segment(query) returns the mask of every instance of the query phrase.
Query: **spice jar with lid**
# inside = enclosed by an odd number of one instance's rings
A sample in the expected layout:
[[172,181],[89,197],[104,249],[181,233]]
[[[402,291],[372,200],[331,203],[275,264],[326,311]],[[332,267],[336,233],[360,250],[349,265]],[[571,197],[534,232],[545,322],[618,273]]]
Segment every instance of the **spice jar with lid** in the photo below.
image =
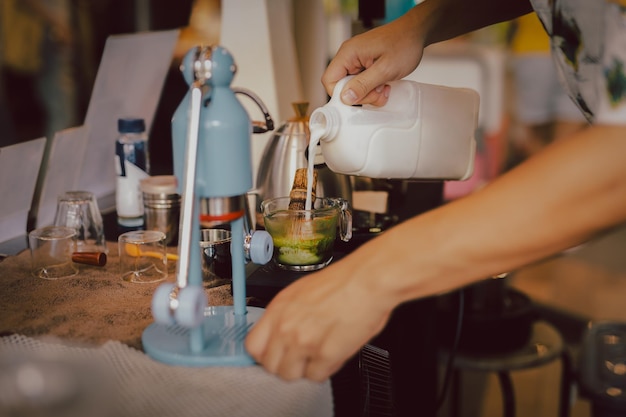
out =
[[140,181],[140,186],[143,197],[144,211],[144,226],[146,230],[157,230],[166,234],[166,245],[175,245],[178,243],[181,196],[177,193],[177,180],[175,176],[171,175],[162,175],[158,176],[151,176]]

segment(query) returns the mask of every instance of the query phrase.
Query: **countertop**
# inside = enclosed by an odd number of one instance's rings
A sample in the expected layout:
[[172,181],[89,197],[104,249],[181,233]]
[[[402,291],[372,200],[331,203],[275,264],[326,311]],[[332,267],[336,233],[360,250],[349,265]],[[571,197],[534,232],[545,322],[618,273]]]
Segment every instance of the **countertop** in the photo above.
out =
[[[88,412],[81,408],[73,414],[59,411],[62,416],[89,415],[103,409],[101,404],[114,405],[106,416],[126,415],[135,417],[214,416],[263,416],[290,415],[324,417],[333,415],[333,397],[330,381],[315,383],[308,381],[286,382],[268,373],[257,365],[228,367],[220,366],[198,367],[174,366],[161,363],[143,353],[141,339],[143,331],[154,321],[149,307],[158,284],[136,284],[123,281],[118,272],[117,242],[108,242],[108,263],[103,267],[79,265],[79,274],[73,277],[55,280],[38,279],[30,275],[30,252],[26,250],[0,261],[0,292],[3,296],[0,318],[0,371],[3,375],[3,383],[10,383],[10,375],[23,362],[44,372],[50,369],[50,354],[55,354],[53,365],[62,364],[66,378],[75,378],[82,391],[72,395],[86,395],[89,399],[105,385],[108,390],[104,403],[100,402],[96,411],[93,403],[87,400]],[[210,306],[232,305],[230,285],[211,286],[207,284],[206,289]],[[103,373],[113,382],[96,386],[84,382],[98,380]],[[85,378],[85,372],[92,372],[79,359],[103,366]],[[0,395],[0,416],[7,409],[6,398]],[[171,265],[168,280],[174,282],[175,265]],[[15,411],[15,405],[9,404],[9,409]]]
[[568,317],[584,326],[586,321],[602,321],[606,320],[626,322],[626,247],[626,225],[621,225],[581,245],[549,259],[521,268],[512,275],[511,284],[531,297],[534,302],[563,317]]

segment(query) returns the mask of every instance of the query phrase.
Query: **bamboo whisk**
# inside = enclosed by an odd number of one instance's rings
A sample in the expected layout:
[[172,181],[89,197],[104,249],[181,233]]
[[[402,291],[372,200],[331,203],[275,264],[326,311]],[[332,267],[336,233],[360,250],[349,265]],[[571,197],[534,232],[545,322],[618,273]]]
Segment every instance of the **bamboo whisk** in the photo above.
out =
[[[290,194],[289,210],[304,210],[305,208],[307,195],[308,175],[307,168],[300,168],[296,170]],[[317,170],[313,170],[313,182],[311,198],[311,208],[316,197],[317,174]]]
[[[308,178],[307,168],[300,168],[296,170],[290,194],[289,210],[305,210],[306,205]],[[299,238],[313,235],[314,230],[312,216],[307,212],[302,215],[294,216],[293,221],[288,234],[293,238]],[[317,174],[317,170],[313,170],[313,180],[311,198],[311,209],[313,209],[314,203],[316,196]]]

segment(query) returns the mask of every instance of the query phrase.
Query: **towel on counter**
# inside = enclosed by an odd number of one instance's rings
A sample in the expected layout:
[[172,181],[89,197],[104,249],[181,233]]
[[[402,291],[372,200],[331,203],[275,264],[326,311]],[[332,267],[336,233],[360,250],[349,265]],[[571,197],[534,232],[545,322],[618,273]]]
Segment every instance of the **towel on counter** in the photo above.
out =
[[0,414],[7,410],[18,411],[27,404],[32,412],[39,406],[46,410],[46,416],[139,417],[209,417],[213,416],[236,417],[292,417],[324,417],[334,415],[330,382],[318,383],[303,380],[287,382],[269,374],[258,366],[240,367],[209,367],[195,368],[167,365],[153,360],[140,351],[116,341],[110,341],[98,347],[65,344],[57,340],[36,339],[20,335],[0,337],[0,374],[2,378],[0,397]]

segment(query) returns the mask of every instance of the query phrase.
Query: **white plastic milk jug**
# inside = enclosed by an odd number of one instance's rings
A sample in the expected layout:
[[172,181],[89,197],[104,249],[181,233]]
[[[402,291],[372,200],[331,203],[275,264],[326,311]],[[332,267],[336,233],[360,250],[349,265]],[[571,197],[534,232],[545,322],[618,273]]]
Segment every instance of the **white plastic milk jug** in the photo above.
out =
[[346,105],[341,102],[340,93],[344,85],[353,76],[348,76],[338,82],[328,103],[314,111],[310,116],[311,148],[319,141],[324,160],[331,170],[338,173],[376,178],[462,180],[469,178],[473,172],[476,147],[475,135],[478,121],[479,95],[474,90],[426,84],[408,80],[391,81],[388,103],[381,107],[369,105],[355,106]]

